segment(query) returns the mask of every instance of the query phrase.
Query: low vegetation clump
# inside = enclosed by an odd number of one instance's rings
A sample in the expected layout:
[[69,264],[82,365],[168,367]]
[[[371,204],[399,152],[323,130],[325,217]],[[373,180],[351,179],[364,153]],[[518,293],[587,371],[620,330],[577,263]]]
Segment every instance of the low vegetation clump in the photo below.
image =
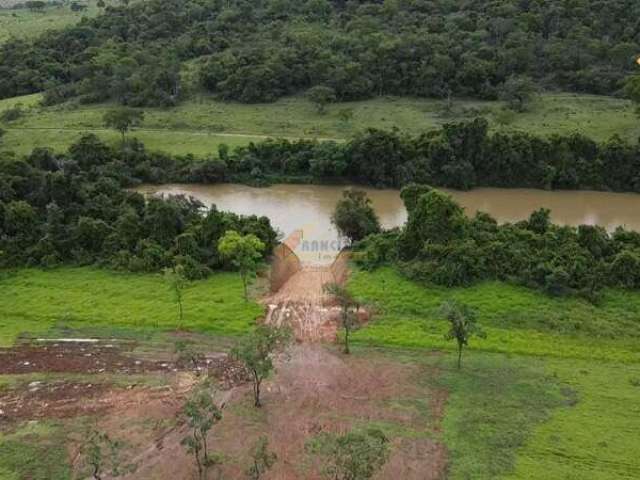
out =
[[577,294],[597,303],[600,292],[605,287],[640,288],[640,234],[619,228],[611,235],[603,227],[583,225],[578,227],[558,226],[550,222],[550,212],[544,209],[534,212],[528,220],[512,224],[499,225],[489,214],[479,213],[471,220],[466,217],[462,208],[448,195],[426,186],[412,185],[403,189],[401,194],[408,212],[408,221],[402,229],[370,236],[358,244],[355,259],[362,267],[372,269],[384,264],[395,264],[410,278],[450,287],[471,285],[483,280],[503,280],[540,289],[551,295],[559,296]]
[[389,438],[380,430],[371,428],[363,432],[350,432],[340,435],[325,433],[319,435],[307,444],[308,451],[322,457],[325,463],[323,470],[325,478],[339,480],[366,480],[372,478],[385,463],[389,455]]
[[115,478],[134,472],[136,468],[134,464],[127,464],[123,459],[123,452],[125,445],[120,441],[112,438],[107,434],[95,429],[87,433],[83,439],[80,448],[80,460],[93,480],[101,480],[107,476]]

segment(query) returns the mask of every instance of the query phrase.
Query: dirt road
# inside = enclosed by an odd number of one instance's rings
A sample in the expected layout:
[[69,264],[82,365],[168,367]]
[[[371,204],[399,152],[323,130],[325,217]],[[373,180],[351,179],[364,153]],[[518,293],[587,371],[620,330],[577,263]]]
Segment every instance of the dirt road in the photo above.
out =
[[305,266],[288,280],[278,292],[268,297],[264,301],[267,308],[266,323],[275,326],[286,326],[291,328],[297,341],[304,342],[333,341],[336,337],[339,318],[339,309],[328,295],[323,292],[323,285],[336,281],[329,267],[311,266]]

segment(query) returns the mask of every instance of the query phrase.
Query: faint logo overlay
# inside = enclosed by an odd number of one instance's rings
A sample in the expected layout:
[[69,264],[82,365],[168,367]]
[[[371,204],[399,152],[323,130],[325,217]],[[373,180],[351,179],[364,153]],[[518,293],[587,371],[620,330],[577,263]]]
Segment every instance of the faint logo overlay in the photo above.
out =
[[342,250],[348,246],[348,241],[335,234],[335,238],[318,238],[313,232],[317,229],[312,225],[307,225],[290,233],[282,242],[291,249],[292,253],[297,255],[301,260],[317,262],[332,262]]

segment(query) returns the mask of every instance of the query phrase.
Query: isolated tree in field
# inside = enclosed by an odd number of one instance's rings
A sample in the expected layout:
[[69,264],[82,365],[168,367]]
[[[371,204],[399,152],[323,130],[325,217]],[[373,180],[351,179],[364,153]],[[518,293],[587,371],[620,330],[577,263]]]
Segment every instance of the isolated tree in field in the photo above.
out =
[[273,327],[266,325],[259,325],[251,334],[242,339],[238,345],[231,352],[233,358],[241,362],[250,373],[252,378],[254,398],[254,405],[261,408],[261,386],[264,379],[274,370],[273,355],[278,351],[284,348],[289,342],[291,338],[291,333],[289,329]]
[[104,114],[103,119],[104,125],[109,128],[111,128],[121,133],[123,142],[125,141],[127,132],[133,127],[140,125],[144,118],[144,111],[126,107],[119,107],[108,111]]
[[185,448],[188,454],[193,455],[198,471],[199,479],[204,479],[208,468],[218,462],[211,457],[208,450],[207,437],[210,430],[222,419],[222,415],[221,411],[214,402],[213,397],[209,386],[205,384],[197,388],[195,392],[192,396],[186,403],[183,409],[183,413],[189,428],[189,434],[182,439],[181,443]]
[[170,290],[172,297],[172,301],[178,306],[178,328],[181,328],[183,324],[183,291],[187,283],[184,273],[184,269],[180,264],[172,268],[164,268],[163,275],[165,280]]
[[230,261],[234,267],[238,269],[242,280],[245,301],[248,301],[248,285],[250,278],[254,277],[261,262],[262,256],[265,246],[263,242],[253,234],[241,235],[233,230],[229,230],[219,241],[218,246],[218,250],[223,258]]
[[357,328],[358,324],[357,313],[359,309],[359,305],[347,290],[346,288],[336,283],[328,283],[323,286],[323,290],[334,297],[340,306],[341,310],[341,322],[344,333],[344,354],[350,354],[350,335],[353,330]]
[[373,477],[387,461],[389,453],[389,440],[383,432],[377,429],[369,429],[363,432],[350,432],[343,435],[337,435],[323,432],[307,444],[307,450],[311,453],[319,455],[324,458],[325,462],[323,473],[326,478],[333,480],[367,480]]
[[371,234],[380,233],[380,225],[379,220],[365,192],[358,190],[347,190],[343,192],[343,197],[339,200],[331,217],[331,221],[335,226],[341,236],[346,237],[352,242],[359,241]]
[[98,8],[104,9],[106,5],[105,4],[104,0],[98,0],[96,4]]
[[525,112],[534,98],[536,91],[536,86],[530,78],[525,76],[512,76],[503,84],[500,94],[500,99],[504,101],[511,110],[518,112]]
[[95,480],[102,480],[103,476],[107,475],[112,478],[121,476],[135,471],[135,465],[129,464],[125,464],[122,459],[121,453],[124,446],[122,442],[112,439],[105,433],[93,429],[89,434],[84,436],[83,443],[80,448],[80,463],[90,471],[91,478]]
[[501,108],[493,113],[494,120],[496,124],[503,128],[504,128],[513,123],[517,114],[512,110],[508,108]]
[[247,478],[251,480],[259,480],[270,470],[277,460],[277,455],[269,450],[268,438],[265,436],[261,436],[252,449],[251,454],[252,464],[247,471]]
[[346,124],[350,123],[352,120],[354,116],[354,110],[350,108],[343,108],[345,109],[340,109],[338,112],[338,116],[341,121]]
[[71,11],[76,12],[84,11],[87,10],[88,6],[77,2],[72,2],[70,6]]
[[328,87],[319,85],[311,88],[306,92],[306,96],[315,106],[318,113],[321,114],[325,112],[327,105],[336,101],[336,94],[333,88]]
[[469,340],[472,336],[477,336],[481,338],[485,338],[486,334],[476,322],[476,316],[474,311],[466,305],[456,301],[446,301],[441,308],[441,314],[450,324],[450,329],[445,335],[445,339],[450,340],[456,340],[458,347],[458,356],[457,365],[459,370],[461,366],[463,348],[468,346]]
[[35,12],[42,12],[47,4],[43,1],[39,0],[30,0],[26,2],[25,1],[25,5],[30,11]]

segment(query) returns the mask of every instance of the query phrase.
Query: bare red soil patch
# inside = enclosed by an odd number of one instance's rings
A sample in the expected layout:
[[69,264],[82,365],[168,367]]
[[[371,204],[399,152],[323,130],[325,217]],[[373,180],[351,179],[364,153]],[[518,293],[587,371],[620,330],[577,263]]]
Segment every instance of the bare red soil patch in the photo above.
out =
[[[334,342],[339,328],[341,311],[332,297],[323,291],[323,286],[329,283],[340,282],[344,280],[346,265],[340,269],[340,278],[336,277],[334,266],[306,266],[289,278],[279,291],[267,297],[263,301],[267,309],[265,323],[275,326],[286,326],[291,328],[296,339],[300,342],[312,343],[317,342]],[[368,314],[366,310],[360,309],[360,318],[363,322],[367,320]],[[345,256],[340,263],[346,263]]]
[[[182,372],[190,376],[207,375],[218,380],[224,389],[247,382],[248,377],[244,368],[224,353],[212,353],[200,355],[195,364],[162,360],[152,360],[137,358],[131,354],[135,345],[131,342],[85,341],[41,341],[30,343],[22,343],[12,348],[0,350],[0,374],[10,374],[15,376],[15,385],[0,391],[0,422],[11,422],[44,418],[70,418],[82,415],[102,414],[113,409],[119,410],[132,403],[145,402],[151,397],[160,398],[188,392],[194,381],[190,381],[186,390],[181,386],[149,387],[135,385],[138,380],[127,381],[128,376],[155,375],[172,385]],[[21,382],[20,375],[59,373],[61,378],[30,381],[28,376]],[[125,387],[109,384],[110,377],[105,377],[100,374],[116,374]],[[82,375],[81,380],[67,380],[62,378],[62,374]],[[173,357],[165,352],[162,356]]]
[[58,342],[44,342],[22,343],[8,349],[0,349],[0,374],[24,374],[41,372],[62,373],[120,373],[131,374],[155,371],[169,371],[174,367],[170,362],[150,361],[134,358],[123,353],[134,348],[135,344],[128,342]]
[[[392,435],[392,452],[388,462],[376,478],[383,479],[390,478],[424,480],[443,478],[446,464],[446,448],[437,440],[446,392],[429,388],[416,381],[419,376],[434,373],[424,371],[423,367],[397,362],[387,356],[372,354],[349,357],[338,355],[319,345],[294,346],[290,361],[280,361],[277,374],[265,387],[263,409],[253,409],[249,387],[240,387],[221,394],[220,401],[225,404],[223,421],[215,426],[209,440],[211,449],[223,455],[224,462],[218,469],[223,478],[242,478],[250,461],[248,456],[251,446],[262,435],[268,435],[271,449],[278,453],[279,461],[265,478],[278,480],[301,479],[315,480],[321,478],[319,463],[305,452],[305,444],[320,432],[340,433],[369,425],[385,425],[404,434]],[[188,458],[178,443],[185,433],[178,427],[163,437],[162,448],[147,449],[142,464],[132,479],[173,478],[187,480],[195,473],[192,459]],[[426,412],[416,404],[426,406]]]

